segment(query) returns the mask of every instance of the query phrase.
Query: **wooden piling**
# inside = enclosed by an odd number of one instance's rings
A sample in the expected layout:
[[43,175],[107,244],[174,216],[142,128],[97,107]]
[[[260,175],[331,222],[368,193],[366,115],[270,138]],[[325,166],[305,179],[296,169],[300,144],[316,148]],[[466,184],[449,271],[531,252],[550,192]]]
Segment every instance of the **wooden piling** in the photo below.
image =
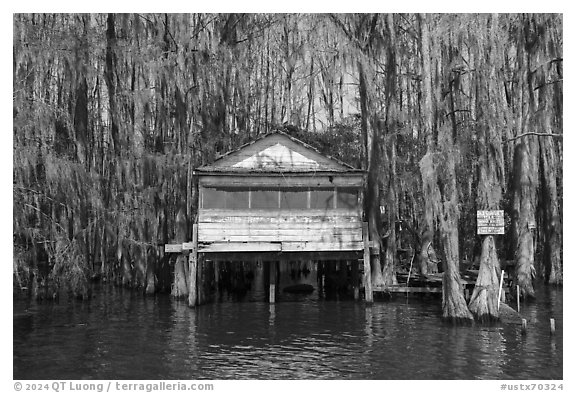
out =
[[323,261],[316,261],[317,267],[317,276],[318,290],[318,294],[319,298],[323,298],[324,288],[324,276]]
[[359,272],[358,261],[356,260],[352,260],[351,262],[351,266],[352,284],[354,300],[358,300],[359,298],[359,278],[358,276]]
[[205,291],[206,277],[206,273],[205,271],[206,267],[204,262],[204,258],[200,255],[198,255],[197,264],[197,282],[196,286],[197,290],[197,305],[203,305],[206,301]]
[[220,262],[219,260],[215,260],[214,262],[213,260],[214,272],[214,281],[217,288],[220,280],[220,271],[219,273]]
[[550,334],[555,334],[555,320],[556,319],[552,318],[550,320]]
[[364,250],[364,277],[365,299],[366,303],[373,303],[373,294],[371,276],[370,253],[370,246],[368,226],[368,222],[363,222],[362,229],[363,234]]
[[277,267],[277,261],[270,261],[270,271],[269,276],[270,280],[269,289],[269,300],[270,304],[274,304],[275,302],[276,287]]
[[197,278],[198,256],[198,231],[197,224],[193,224],[192,244],[192,248],[189,255],[189,280],[188,303],[189,307],[194,307],[198,304],[197,291]]
[[527,323],[526,319],[522,319],[522,334],[526,334],[527,328]]
[[517,305],[517,312],[520,313],[520,291],[519,286],[518,284],[516,289]]

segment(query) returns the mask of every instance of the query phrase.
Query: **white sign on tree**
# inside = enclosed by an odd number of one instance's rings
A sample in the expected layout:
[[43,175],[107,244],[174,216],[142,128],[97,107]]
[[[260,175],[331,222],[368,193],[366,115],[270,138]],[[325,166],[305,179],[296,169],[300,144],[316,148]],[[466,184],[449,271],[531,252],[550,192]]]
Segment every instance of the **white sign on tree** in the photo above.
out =
[[482,235],[498,235],[504,234],[504,210],[477,210],[477,234]]

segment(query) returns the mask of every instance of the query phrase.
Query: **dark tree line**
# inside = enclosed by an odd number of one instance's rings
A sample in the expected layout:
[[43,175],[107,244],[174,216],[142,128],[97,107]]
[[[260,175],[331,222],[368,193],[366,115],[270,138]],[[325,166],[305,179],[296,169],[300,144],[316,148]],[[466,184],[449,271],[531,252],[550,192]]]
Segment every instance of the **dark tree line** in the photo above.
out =
[[[409,249],[420,274],[434,273],[440,260],[444,279],[444,317],[462,319],[496,317],[497,285],[501,260],[515,260],[517,282],[523,296],[534,297],[534,281],[562,284],[562,231],[563,35],[561,14],[386,14],[305,15],[291,14],[14,14],[13,45],[14,272],[16,288],[29,287],[35,296],[65,288],[78,295],[87,295],[89,278],[97,276],[152,293],[164,286],[157,271],[168,262],[158,246],[180,237],[189,239],[196,195],[190,179],[192,169],[263,133],[280,129],[369,172],[364,206],[372,239],[379,239],[380,254],[372,260],[373,283],[386,286],[396,282],[395,272],[407,268],[400,251]],[[508,233],[503,236],[476,236],[475,210],[505,209]],[[480,268],[479,279],[470,303],[466,305],[460,285],[460,267],[475,260]]]

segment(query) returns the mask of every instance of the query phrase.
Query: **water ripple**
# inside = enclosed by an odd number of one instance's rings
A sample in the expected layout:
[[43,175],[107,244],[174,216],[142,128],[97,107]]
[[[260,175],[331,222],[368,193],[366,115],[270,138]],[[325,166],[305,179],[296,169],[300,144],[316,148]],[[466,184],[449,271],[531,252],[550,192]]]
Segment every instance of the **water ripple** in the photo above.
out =
[[[167,297],[145,298],[123,291],[111,291],[98,295],[88,306],[71,303],[57,305],[37,304],[30,313],[19,313],[14,319],[14,348],[13,359],[15,379],[288,379],[561,379],[563,346],[562,325],[562,295],[557,293],[525,306],[525,312],[531,319],[528,334],[522,336],[517,325],[484,327],[479,325],[454,328],[441,322],[439,304],[417,300],[378,302],[371,307],[352,301],[311,301],[279,303],[273,306],[263,302],[228,302],[210,304],[194,309]],[[550,315],[555,315],[557,323],[556,335],[550,336],[548,326]]]

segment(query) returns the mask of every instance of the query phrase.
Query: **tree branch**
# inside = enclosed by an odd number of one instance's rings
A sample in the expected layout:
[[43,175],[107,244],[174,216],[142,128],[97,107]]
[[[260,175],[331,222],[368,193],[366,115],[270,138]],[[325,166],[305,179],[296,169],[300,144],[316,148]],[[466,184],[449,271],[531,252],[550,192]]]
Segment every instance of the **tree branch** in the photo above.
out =
[[22,204],[27,207],[31,208],[37,211],[45,217],[50,221],[54,223],[57,226],[64,232],[66,232],[66,229],[61,225],[57,222],[52,219],[53,218],[49,216],[43,212],[38,208],[30,204],[26,203]]
[[543,136],[550,137],[563,138],[563,135],[561,134],[544,133],[532,132],[528,132],[514,137],[505,141],[505,142],[509,142],[513,141],[522,137],[529,136]]
[[343,22],[339,19],[337,15],[333,14],[329,14],[329,16],[333,23],[337,25],[343,33],[347,36],[349,40],[353,42],[361,52],[364,52],[364,46],[360,41]]
[[549,81],[544,83],[544,84],[538,86],[533,89],[535,91],[545,86],[556,83],[564,81],[562,77],[561,79]]
[[25,191],[29,192],[34,193],[54,202],[55,203],[60,205],[65,208],[68,208],[68,206],[59,201],[58,201],[39,191],[24,187],[14,185],[13,187],[14,191],[18,190],[19,191]]
[[455,109],[455,110],[450,112],[445,115],[445,117],[447,117],[453,114],[455,114],[459,112],[471,112],[470,110],[464,109]]
[[536,66],[533,70],[530,70],[531,74],[532,73],[536,72],[536,70],[546,65],[551,64],[558,62],[563,62],[563,58],[561,57],[557,57],[543,62],[537,65]]

